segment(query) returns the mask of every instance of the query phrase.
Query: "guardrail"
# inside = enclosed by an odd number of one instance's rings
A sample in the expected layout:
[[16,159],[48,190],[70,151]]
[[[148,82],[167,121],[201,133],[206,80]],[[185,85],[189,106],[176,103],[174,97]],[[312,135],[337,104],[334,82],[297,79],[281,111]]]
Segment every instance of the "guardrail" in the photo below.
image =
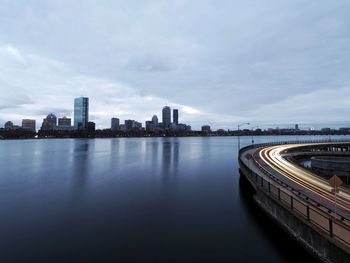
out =
[[268,146],[280,145],[285,144],[294,144],[313,143],[328,143],[332,144],[337,143],[344,143],[349,142],[350,144],[350,139],[344,140],[333,140],[325,139],[323,140],[308,140],[290,141],[279,141],[275,142],[263,143],[255,144],[244,147],[240,149],[240,152],[245,151],[251,149],[263,147]]
[[[244,173],[256,186],[256,187],[264,192],[283,206],[295,212],[303,218],[322,231],[323,231],[330,237],[341,242],[349,248],[350,248],[350,227],[344,224],[344,222],[333,217],[328,213],[322,210],[319,206],[315,206],[301,199],[298,194],[294,194],[287,190],[285,190],[286,186],[277,186],[264,178],[246,166],[244,162],[241,159],[241,153],[249,149],[256,148],[254,147],[248,146],[240,150],[239,159],[239,165]],[[263,144],[266,145],[276,145],[274,144]],[[261,143],[259,147],[262,147]],[[268,173],[266,170],[264,173]]]

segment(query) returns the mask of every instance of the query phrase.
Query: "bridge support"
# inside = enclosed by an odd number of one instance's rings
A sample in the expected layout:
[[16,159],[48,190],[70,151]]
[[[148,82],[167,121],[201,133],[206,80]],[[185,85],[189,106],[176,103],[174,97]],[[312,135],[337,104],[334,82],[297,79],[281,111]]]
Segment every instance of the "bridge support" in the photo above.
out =
[[[320,229],[316,229],[309,221],[309,209],[306,210],[307,216],[306,218],[301,217],[298,213],[290,209],[289,205],[283,205],[280,201],[280,191],[277,192],[277,201],[274,199],[260,187],[260,181],[257,186],[247,173],[249,172],[242,169],[241,172],[241,176],[245,176],[252,185],[256,191],[254,198],[257,205],[291,237],[301,244],[304,248],[320,260],[329,263],[346,263],[350,262],[350,255],[345,247],[343,248],[333,243],[328,233],[323,233]],[[293,200],[291,200],[291,205],[293,205]]]

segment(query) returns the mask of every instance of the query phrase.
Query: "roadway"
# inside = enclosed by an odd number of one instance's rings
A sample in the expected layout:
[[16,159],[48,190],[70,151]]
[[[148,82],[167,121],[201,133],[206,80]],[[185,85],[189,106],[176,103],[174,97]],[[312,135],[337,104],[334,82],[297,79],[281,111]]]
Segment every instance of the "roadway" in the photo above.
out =
[[[329,145],[329,143],[305,143],[303,144],[284,144],[258,148],[247,151],[245,160],[244,160],[247,165],[256,172],[264,170],[278,179],[278,182],[292,191],[297,192],[305,199],[314,204],[319,204],[329,210],[331,210],[333,215],[339,218],[343,217],[350,220],[350,193],[348,189],[344,187],[338,187],[336,193],[334,193],[334,189],[327,180],[296,164],[288,160],[288,151],[294,149],[294,156],[296,147]],[[349,147],[349,143],[343,143],[345,144]]]

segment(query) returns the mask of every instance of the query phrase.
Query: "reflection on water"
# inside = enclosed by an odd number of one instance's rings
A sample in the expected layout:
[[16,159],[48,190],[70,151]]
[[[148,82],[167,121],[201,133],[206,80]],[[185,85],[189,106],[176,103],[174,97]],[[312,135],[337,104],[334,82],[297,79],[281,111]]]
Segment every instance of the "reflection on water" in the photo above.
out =
[[76,140],[75,139],[73,149],[74,147],[73,156],[73,168],[72,172],[73,178],[73,189],[79,191],[86,183],[88,175],[88,158],[89,148],[90,142],[86,140]]
[[[221,137],[217,138],[128,138],[83,140],[79,139],[53,140],[0,141],[0,234],[0,262],[85,262],[98,261],[129,262],[142,261],[179,262],[210,261],[253,262],[257,261],[276,262],[291,262],[290,258],[298,260],[288,248],[281,246],[279,242],[285,235],[275,235],[276,227],[258,211],[244,187],[240,186],[237,159],[237,137]],[[260,137],[254,141],[282,140],[282,138]],[[241,139],[242,146],[249,144],[251,137]]]

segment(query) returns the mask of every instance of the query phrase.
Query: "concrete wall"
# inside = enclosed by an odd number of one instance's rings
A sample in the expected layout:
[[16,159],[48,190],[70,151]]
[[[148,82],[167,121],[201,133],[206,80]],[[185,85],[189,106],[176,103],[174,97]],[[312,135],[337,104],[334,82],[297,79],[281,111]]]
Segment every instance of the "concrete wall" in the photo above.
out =
[[292,237],[302,244],[308,251],[324,262],[345,263],[350,261],[350,255],[342,249],[337,246],[325,235],[321,233],[306,221],[288,209],[277,203],[263,192],[258,190],[254,198],[258,205]]
[[347,248],[346,248],[341,244],[335,244],[333,240],[329,237],[327,233],[323,233],[320,229],[316,228],[295,212],[273,199],[258,187],[255,184],[249,177],[245,175],[243,170],[241,170],[241,175],[246,177],[252,186],[256,191],[254,199],[259,207],[283,229],[287,232],[289,236],[298,241],[303,247],[317,258],[323,262],[332,263],[350,263],[350,255]]

